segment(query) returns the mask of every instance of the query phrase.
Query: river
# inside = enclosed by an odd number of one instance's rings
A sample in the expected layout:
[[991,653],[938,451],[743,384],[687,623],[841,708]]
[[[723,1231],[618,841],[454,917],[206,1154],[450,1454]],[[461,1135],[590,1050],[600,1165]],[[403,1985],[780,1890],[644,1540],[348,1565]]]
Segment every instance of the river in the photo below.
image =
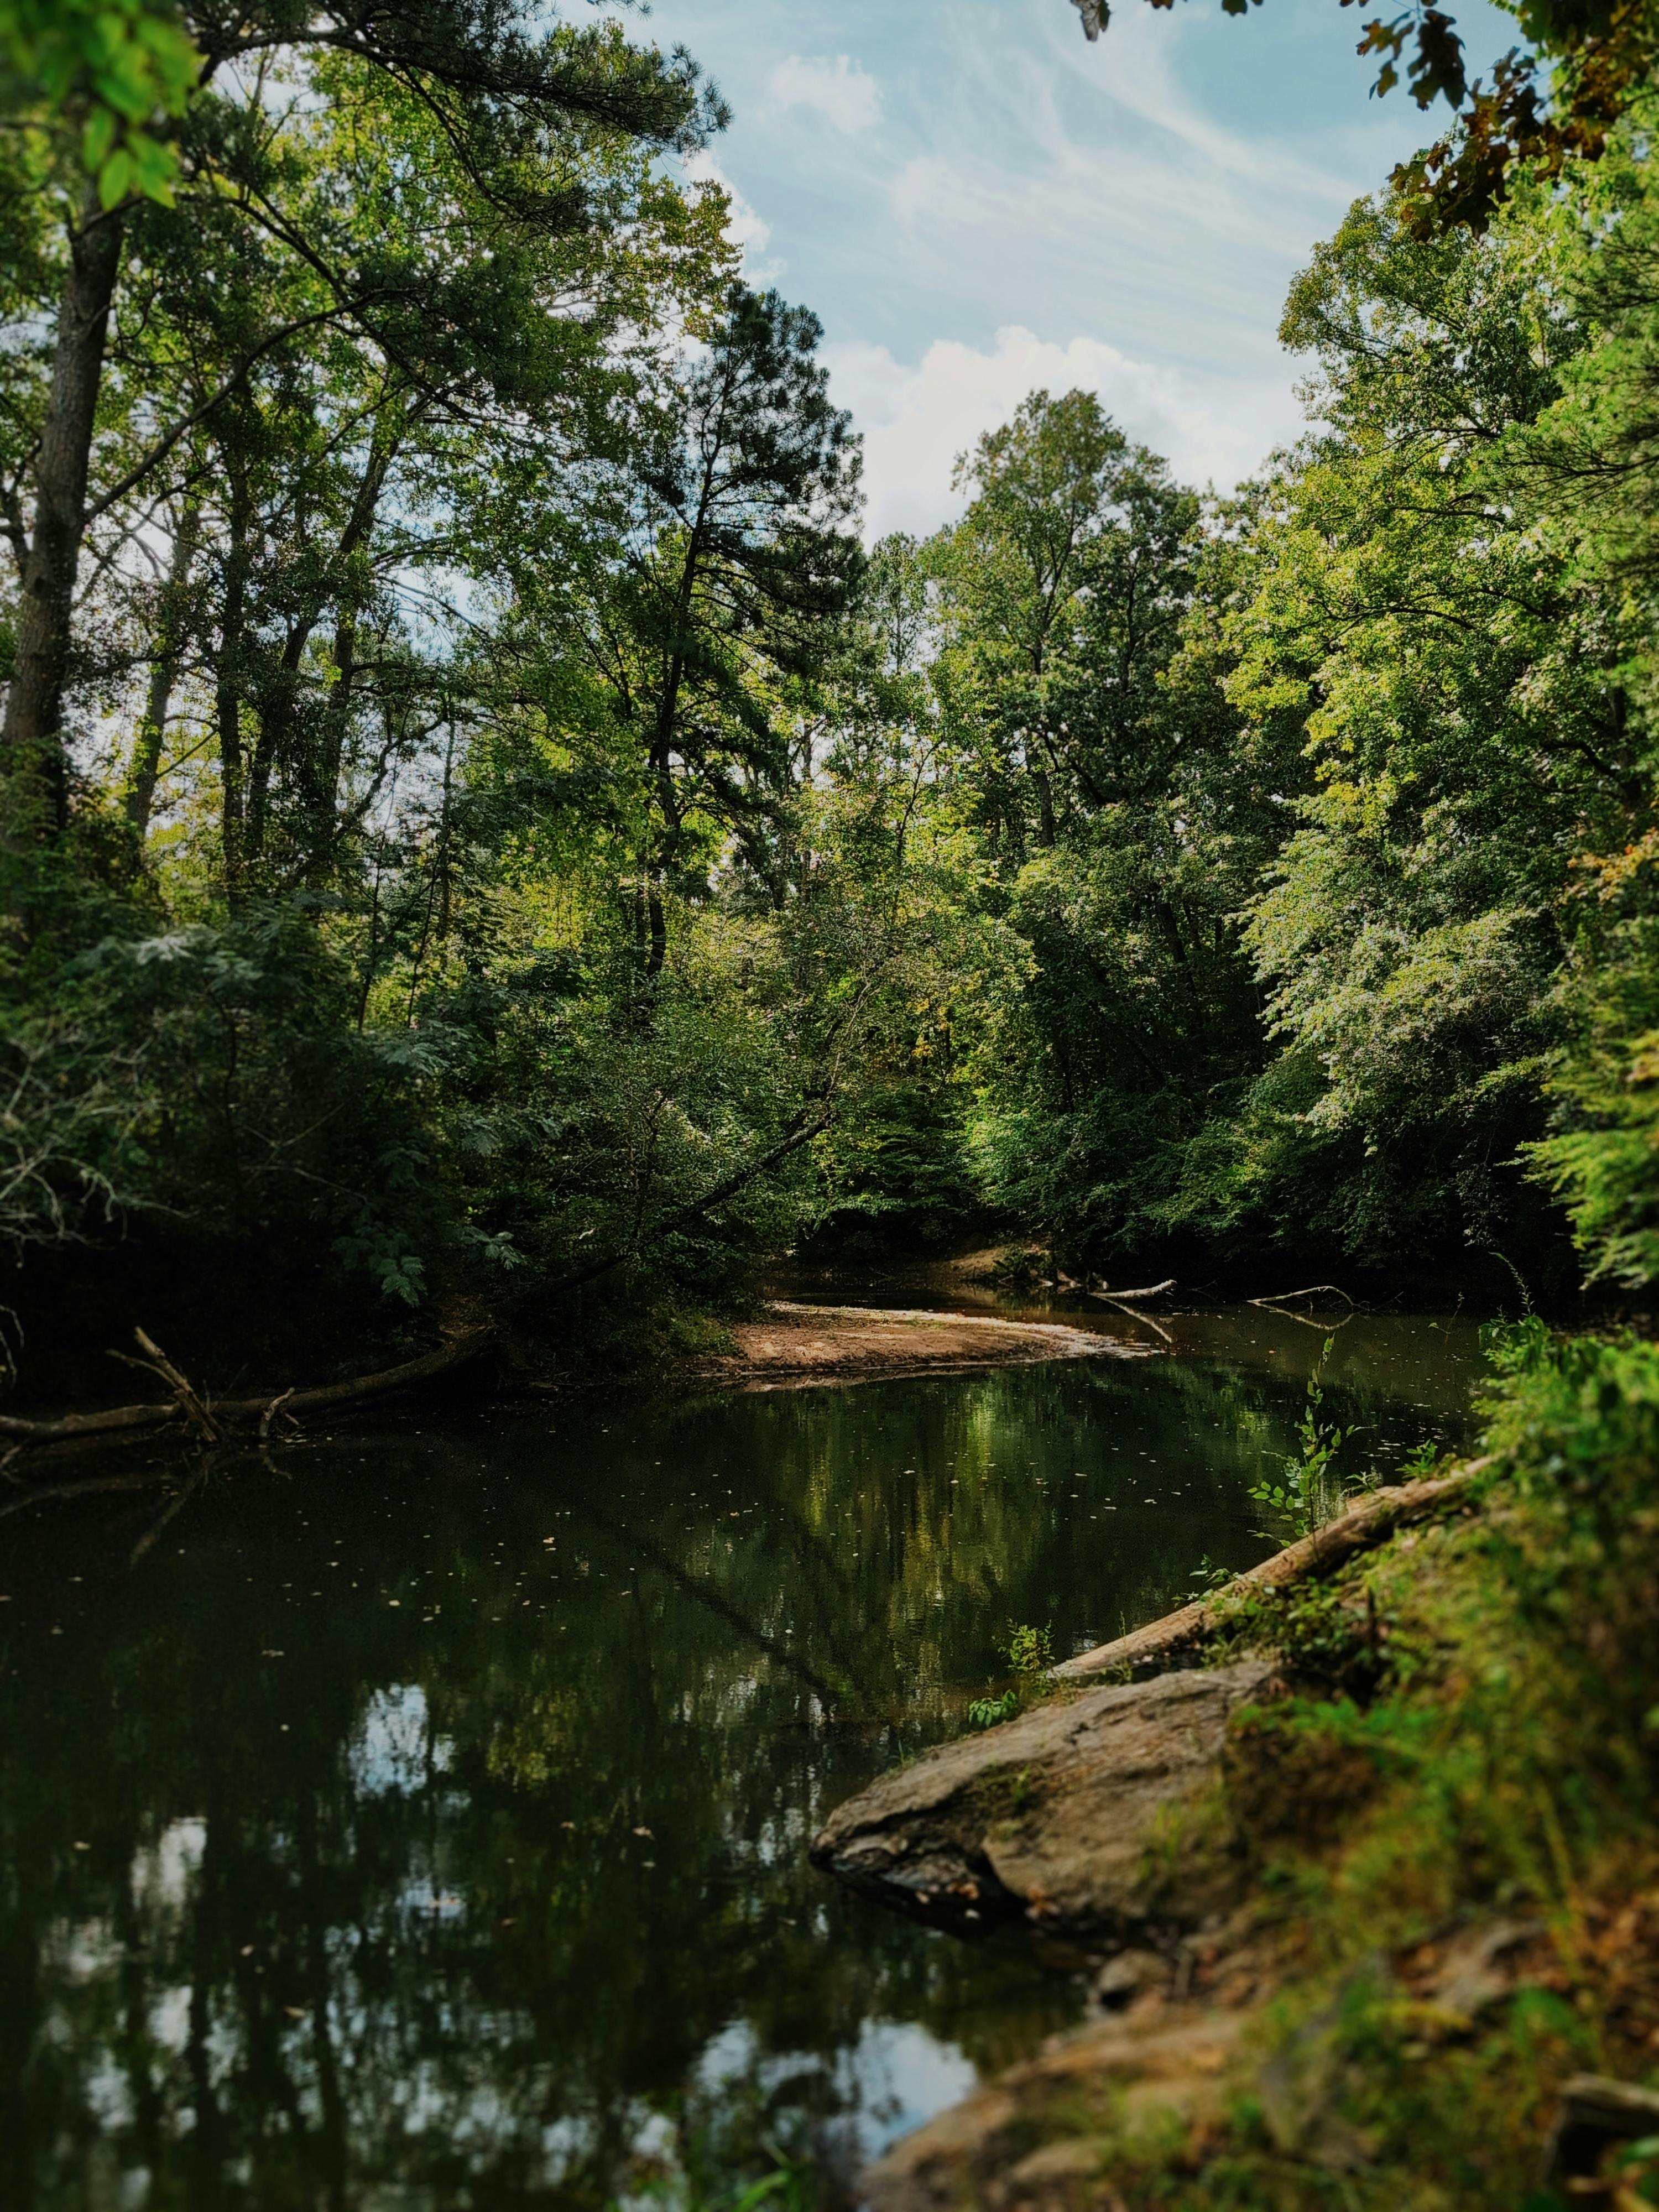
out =
[[[1063,1656],[1183,1601],[1202,1560],[1237,1568],[1270,1549],[1246,1489],[1291,1449],[1322,1335],[1288,1318],[1238,1308],[1148,1325],[1099,1317],[1142,1356],[646,1406],[594,1396],[538,1411],[384,1413],[215,1473],[164,1523],[154,1493],[30,1509],[0,1523],[0,2203],[10,2212],[449,2212],[449,2208],[594,2207],[666,2188],[672,2202],[719,2203],[731,2174],[800,2147],[842,2172],[1081,2014],[1081,1982],[1014,1938],[968,1946],[891,1917],[810,1870],[805,1848],[828,1809],[882,1768],[963,1727],[966,1701],[1005,1680],[1000,1644],[1012,1624],[1045,1626]],[[1320,1415],[1353,1431],[1341,1463],[1389,1474],[1424,1438],[1459,1439],[1480,1350],[1468,1322],[1360,1317],[1336,1334]]]

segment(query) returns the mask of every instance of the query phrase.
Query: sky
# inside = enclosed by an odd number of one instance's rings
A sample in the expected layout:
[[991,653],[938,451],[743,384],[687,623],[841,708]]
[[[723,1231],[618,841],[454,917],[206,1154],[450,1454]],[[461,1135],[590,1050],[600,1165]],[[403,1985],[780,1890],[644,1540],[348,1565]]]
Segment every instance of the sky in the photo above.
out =
[[[729,100],[734,120],[698,165],[730,188],[748,276],[811,307],[822,320],[833,392],[863,431],[869,532],[931,531],[961,508],[950,484],[954,458],[1035,388],[1091,388],[1128,433],[1167,455],[1185,480],[1229,488],[1301,428],[1297,363],[1277,345],[1276,330],[1290,280],[1356,197],[1379,185],[1394,163],[1438,133],[1445,108],[1422,114],[1401,87],[1380,101],[1368,96],[1375,66],[1353,52],[1364,9],[1329,0],[1267,0],[1241,18],[1224,15],[1217,0],[1181,0],[1167,9],[1119,0],[1103,39],[1089,44],[1073,0],[655,0],[634,33],[689,46]],[[1515,44],[1516,25],[1484,0],[1454,0],[1474,69]]]

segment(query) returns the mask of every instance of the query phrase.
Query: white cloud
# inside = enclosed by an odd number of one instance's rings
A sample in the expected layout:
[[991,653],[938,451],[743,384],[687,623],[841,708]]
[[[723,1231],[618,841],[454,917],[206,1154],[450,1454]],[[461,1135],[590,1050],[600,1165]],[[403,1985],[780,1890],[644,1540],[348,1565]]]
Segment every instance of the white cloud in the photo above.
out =
[[832,60],[791,55],[774,67],[768,87],[773,99],[782,107],[804,106],[821,112],[837,131],[851,136],[872,127],[880,118],[881,94],[878,82],[844,52]]
[[835,397],[864,432],[868,534],[872,539],[896,528],[924,535],[953,517],[962,502],[951,490],[951,465],[981,432],[1006,419],[1030,390],[1091,389],[1128,434],[1167,457],[1182,480],[1229,489],[1302,428],[1300,411],[1281,378],[1202,379],[1130,357],[1106,343],[1079,336],[1062,346],[1018,325],[1006,325],[988,350],[951,341],[935,341],[915,368],[898,362],[886,348],[859,343],[824,348]]

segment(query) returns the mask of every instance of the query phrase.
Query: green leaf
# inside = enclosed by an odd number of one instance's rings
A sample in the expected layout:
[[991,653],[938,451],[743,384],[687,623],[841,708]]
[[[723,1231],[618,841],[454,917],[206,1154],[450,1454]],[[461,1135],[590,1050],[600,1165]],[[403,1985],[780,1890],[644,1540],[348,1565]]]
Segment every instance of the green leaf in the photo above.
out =
[[100,170],[112,152],[118,127],[118,119],[107,106],[98,106],[88,117],[82,133],[82,160],[88,171],[96,173]]
[[119,147],[104,162],[98,173],[98,188],[100,203],[106,210],[112,210],[129,195],[137,167],[131,152],[126,147]]

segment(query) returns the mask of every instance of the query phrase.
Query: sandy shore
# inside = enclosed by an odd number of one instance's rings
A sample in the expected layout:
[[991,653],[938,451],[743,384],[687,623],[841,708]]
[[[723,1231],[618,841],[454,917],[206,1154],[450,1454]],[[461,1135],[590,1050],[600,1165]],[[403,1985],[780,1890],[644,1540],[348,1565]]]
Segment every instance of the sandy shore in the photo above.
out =
[[982,1316],[915,1310],[890,1310],[774,1302],[763,1319],[734,1326],[735,1352],[704,1363],[708,1380],[755,1388],[785,1387],[816,1382],[848,1382],[942,1371],[959,1371],[1060,1359],[1144,1357],[1147,1347],[1097,1333],[1057,1324],[1007,1321]]

